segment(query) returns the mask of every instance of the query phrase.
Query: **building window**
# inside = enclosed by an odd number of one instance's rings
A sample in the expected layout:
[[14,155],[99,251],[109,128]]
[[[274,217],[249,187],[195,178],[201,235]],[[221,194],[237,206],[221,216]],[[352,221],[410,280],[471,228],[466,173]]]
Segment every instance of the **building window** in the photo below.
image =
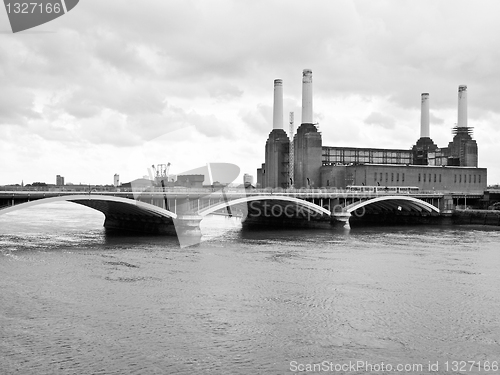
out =
[[429,172],[428,180],[430,184],[431,181],[431,174]]
[[388,173],[386,173],[386,184],[388,181]]
[[377,179],[377,172],[375,172],[374,175],[374,180],[376,183]]
[[399,182],[399,173],[397,173],[396,177],[396,181]]
[[402,173],[402,182],[406,181],[405,180],[405,173]]
[[459,178],[459,183],[463,182],[462,181],[462,176],[460,173]]
[[441,183],[442,182],[441,178],[441,174],[439,174],[439,183]]
[[327,184],[325,185],[329,186],[329,180],[327,180]]
[[395,181],[394,180],[394,173],[391,173],[391,182]]
[[418,177],[418,182],[421,182],[421,175],[419,172]]
[[437,182],[436,178],[436,174],[434,174],[434,182],[436,183]]
[[455,173],[454,178],[454,183],[457,183],[457,176]]

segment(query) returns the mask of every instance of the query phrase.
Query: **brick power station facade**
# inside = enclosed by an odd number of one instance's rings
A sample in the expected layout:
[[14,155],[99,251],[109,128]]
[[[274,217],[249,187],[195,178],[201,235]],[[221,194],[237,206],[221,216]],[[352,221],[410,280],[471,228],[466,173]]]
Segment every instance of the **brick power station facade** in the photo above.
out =
[[384,149],[323,146],[321,134],[313,122],[312,109],[312,71],[306,68],[303,72],[302,99],[302,120],[291,142],[283,127],[283,81],[277,78],[274,83],[273,129],[269,135],[265,148],[265,162],[257,171],[257,186],[264,188],[322,188],[333,187],[342,189],[352,185],[379,186],[410,186],[425,190],[434,190],[454,192],[483,193],[487,185],[487,169],[478,167],[478,149],[476,141],[472,137],[472,128],[467,125],[467,86],[460,85],[458,91],[458,124],[453,130],[454,137],[447,147],[441,148],[434,144],[429,133],[429,93],[423,93],[421,99],[421,134],[415,145],[408,149]]

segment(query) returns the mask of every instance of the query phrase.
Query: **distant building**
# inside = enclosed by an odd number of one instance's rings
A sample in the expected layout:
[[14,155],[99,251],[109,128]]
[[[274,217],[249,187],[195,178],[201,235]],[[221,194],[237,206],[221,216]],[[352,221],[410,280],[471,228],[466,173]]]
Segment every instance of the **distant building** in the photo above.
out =
[[119,180],[119,176],[118,174],[114,174],[114,181],[113,185],[116,187],[118,187],[120,185]]
[[121,184],[121,188],[127,189],[131,189],[135,191],[142,191],[146,189],[148,189],[154,186],[154,181],[153,181],[148,178],[141,178],[133,180],[133,181]]
[[243,182],[245,186],[249,185],[253,185],[253,176],[248,174],[244,174],[243,178]]
[[65,185],[64,178],[63,176],[57,175],[56,178],[56,186],[63,186]]
[[175,186],[179,186],[193,188],[202,188],[205,176],[203,175],[178,175],[177,178],[177,182],[176,180]]

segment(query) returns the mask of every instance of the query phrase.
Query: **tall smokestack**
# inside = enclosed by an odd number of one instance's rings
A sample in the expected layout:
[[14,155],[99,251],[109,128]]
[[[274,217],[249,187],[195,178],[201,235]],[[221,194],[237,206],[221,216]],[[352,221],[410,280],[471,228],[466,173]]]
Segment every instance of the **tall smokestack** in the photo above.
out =
[[421,96],[421,132],[420,137],[423,138],[430,138],[429,119],[429,94],[427,93],[422,93]]
[[283,83],[282,79],[274,79],[274,96],[273,119],[273,129],[283,129]]
[[302,100],[302,124],[308,123],[311,124],[313,123],[313,117],[312,94],[312,70],[308,69],[304,69],[303,72]]
[[465,85],[459,85],[458,94],[458,118],[457,127],[467,127],[467,86]]

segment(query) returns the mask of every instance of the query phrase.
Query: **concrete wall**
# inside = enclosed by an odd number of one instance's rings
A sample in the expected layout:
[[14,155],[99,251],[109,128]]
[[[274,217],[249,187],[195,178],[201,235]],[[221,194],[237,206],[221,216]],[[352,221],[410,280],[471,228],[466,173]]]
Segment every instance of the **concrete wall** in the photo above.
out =
[[431,138],[427,137],[421,137],[412,148],[413,156],[413,160],[412,164],[419,165],[429,165],[429,158],[428,156],[429,152],[435,153],[438,148],[434,143]]
[[448,148],[448,156],[455,159],[456,164],[461,166],[472,167],[478,167],[478,151],[477,142],[471,138],[470,134],[471,130],[469,129],[465,129],[455,128],[456,134],[453,139],[453,141],[449,143]]
[[333,187],[343,189],[346,187],[346,169],[347,167],[343,165],[337,166],[323,166],[321,169],[321,187]]
[[288,177],[289,139],[286,133],[283,129],[273,129],[269,135],[265,149],[265,167],[266,165],[265,173],[263,177],[263,187],[278,188],[276,187],[284,188],[288,187]]
[[264,182],[265,168],[265,164],[264,162],[261,166],[261,168],[258,168],[257,171],[256,176],[257,174],[257,180],[256,187],[261,188],[265,186],[263,186]]
[[321,175],[320,171],[322,163],[322,140],[321,135],[313,124],[302,124],[298,129],[294,139],[294,174],[295,180],[293,184],[295,188],[312,187],[321,187]]
[[472,140],[465,142],[464,147],[465,152],[464,159],[464,165],[466,166],[477,167],[478,165],[478,149],[477,144],[475,140]]

